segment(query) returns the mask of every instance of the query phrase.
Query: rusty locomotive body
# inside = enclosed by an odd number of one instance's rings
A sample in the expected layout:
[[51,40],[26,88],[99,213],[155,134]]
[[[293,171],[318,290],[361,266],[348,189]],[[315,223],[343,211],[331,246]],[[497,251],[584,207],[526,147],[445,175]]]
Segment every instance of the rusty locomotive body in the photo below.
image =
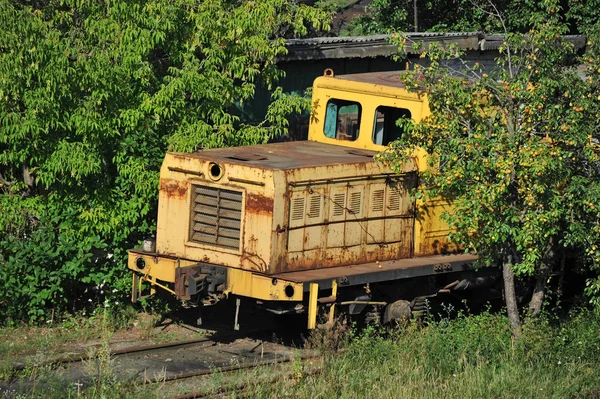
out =
[[250,300],[275,313],[308,313],[308,327],[315,327],[318,307],[328,307],[331,318],[336,306],[348,306],[352,314],[367,307],[387,308],[386,319],[406,314],[419,305],[419,299],[471,285],[473,255],[452,253],[456,249],[448,239],[448,228],[439,215],[451,205],[441,200],[420,201],[411,199],[409,193],[418,183],[419,171],[426,167],[426,154],[415,154],[398,174],[372,157],[403,132],[395,123],[400,116],[418,120],[430,114],[426,96],[406,91],[396,73],[385,72],[334,77],[332,73],[315,81],[308,141],[277,143],[243,147],[205,150],[183,154],[167,153],[161,169],[156,241],[130,252],[128,266],[133,272],[133,301],[141,295],[141,282],[148,282],[153,289],[163,289],[182,299],[197,299],[208,305],[229,296]]

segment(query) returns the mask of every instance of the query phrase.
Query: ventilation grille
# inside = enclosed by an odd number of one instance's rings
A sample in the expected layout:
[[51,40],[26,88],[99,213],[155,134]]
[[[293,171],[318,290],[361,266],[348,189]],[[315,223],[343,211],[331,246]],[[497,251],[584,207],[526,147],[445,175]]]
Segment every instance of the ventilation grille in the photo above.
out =
[[308,217],[311,218],[317,218],[320,216],[321,204],[321,200],[320,195],[313,195],[312,197],[311,195],[309,202],[309,206]]
[[388,209],[392,211],[397,211],[400,209],[401,201],[400,189],[398,188],[390,188],[389,192],[388,201]]
[[355,215],[360,213],[361,209],[361,192],[354,192],[350,194],[349,212]]
[[193,185],[193,195],[191,207],[190,240],[199,243],[213,245],[219,247],[231,249],[239,249],[240,243],[242,196],[242,192],[227,190],[212,187]]
[[292,202],[292,220],[303,220],[304,216],[304,210],[305,200],[302,196],[301,198],[294,198]]
[[372,204],[371,204],[373,213],[374,212],[379,212],[383,211],[384,199],[384,190],[380,189],[382,190],[377,190],[373,191],[372,196]]
[[341,216],[344,214],[345,206],[345,193],[335,193],[333,197],[333,203],[334,201],[333,210],[333,216]]

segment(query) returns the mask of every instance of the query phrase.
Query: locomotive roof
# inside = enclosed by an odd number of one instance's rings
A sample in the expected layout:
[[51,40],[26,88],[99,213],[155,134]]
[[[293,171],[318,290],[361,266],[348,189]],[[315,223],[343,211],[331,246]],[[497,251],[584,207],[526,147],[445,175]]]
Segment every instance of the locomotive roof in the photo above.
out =
[[206,149],[191,153],[182,154],[173,152],[173,156],[182,156],[210,161],[217,163],[226,163],[253,166],[268,169],[292,169],[343,164],[351,164],[375,162],[373,158],[377,151],[357,149],[337,145],[327,144],[311,141],[296,141],[290,142],[274,143],[259,145],[213,149]]
[[364,94],[368,94],[385,97],[402,98],[420,101],[424,93],[422,88],[414,88],[410,93],[407,89],[405,83],[401,81],[401,76],[408,71],[404,70],[361,73],[356,74],[334,75],[330,70],[326,70],[325,75],[317,78],[314,83],[314,89],[319,88],[343,91]]
[[401,70],[397,70],[395,71],[374,72],[351,74],[337,75],[333,77],[342,80],[357,82],[380,85],[391,87],[405,88],[406,86],[399,77],[407,71]]

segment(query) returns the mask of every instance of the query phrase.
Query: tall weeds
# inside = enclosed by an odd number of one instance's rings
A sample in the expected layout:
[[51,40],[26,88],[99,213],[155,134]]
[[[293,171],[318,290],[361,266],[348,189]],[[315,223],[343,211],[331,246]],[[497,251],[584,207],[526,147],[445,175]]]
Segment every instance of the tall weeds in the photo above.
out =
[[301,384],[291,384],[286,381],[256,388],[256,397],[270,397],[284,392],[292,397],[311,398],[357,398],[361,397],[384,398],[451,398],[596,397],[600,395],[600,311],[587,309],[577,312],[570,320],[555,320],[548,317],[526,321],[522,338],[516,342],[511,336],[507,318],[500,314],[484,313],[476,316],[460,315],[456,318],[430,321],[424,326],[413,324],[390,331],[372,325],[359,332],[349,332],[345,351],[333,355],[322,331],[317,332],[317,342],[322,342],[326,359],[321,374],[307,375]]

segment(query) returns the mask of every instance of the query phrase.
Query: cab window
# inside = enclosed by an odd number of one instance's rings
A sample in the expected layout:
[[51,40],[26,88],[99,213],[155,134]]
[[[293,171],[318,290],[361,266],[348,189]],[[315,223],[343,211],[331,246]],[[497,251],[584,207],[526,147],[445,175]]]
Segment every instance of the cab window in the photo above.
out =
[[397,126],[396,122],[402,118],[411,118],[411,112],[407,109],[381,106],[376,109],[373,133],[373,143],[379,145],[388,145],[389,143],[398,139],[403,135],[403,129],[401,126]]
[[327,102],[324,129],[324,133],[326,137],[342,140],[353,141],[358,138],[361,114],[361,105],[357,102],[342,100],[332,99]]

